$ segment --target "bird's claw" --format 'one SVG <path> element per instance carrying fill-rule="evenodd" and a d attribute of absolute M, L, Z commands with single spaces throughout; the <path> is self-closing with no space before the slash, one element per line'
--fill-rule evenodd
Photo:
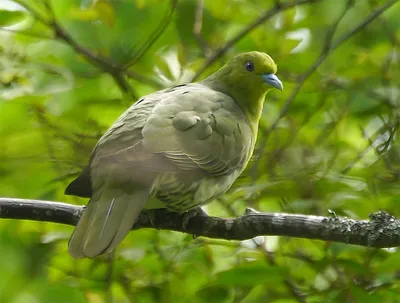
<path fill-rule="evenodd" d="M 328 209 L 328 211 L 329 215 L 335 218 L 337 217 L 336 212 L 334 210 Z"/>
<path fill-rule="evenodd" d="M 182 225 L 184 229 L 186 229 L 190 220 L 197 216 L 208 216 L 207 212 L 203 209 L 201 207 L 197 207 L 197 208 L 192 209 L 184 213 L 182 217 Z"/>
<path fill-rule="evenodd" d="M 247 207 L 244 214 L 247 215 L 259 213 L 257 210 L 253 209 L 254 208 Z"/>

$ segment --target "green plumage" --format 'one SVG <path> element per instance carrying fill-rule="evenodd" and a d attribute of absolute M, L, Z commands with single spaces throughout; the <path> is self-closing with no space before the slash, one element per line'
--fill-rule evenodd
<path fill-rule="evenodd" d="M 99 140 L 93 152 L 87 169 L 67 188 L 66 193 L 81 196 L 90 196 L 91 200 L 70 239 L 69 250 L 73 257 L 91 257 L 110 252 L 125 238 L 143 208 L 156 208 L 165 207 L 175 211 L 183 212 L 202 205 L 226 192 L 245 168 L 252 154 L 257 134 L 257 129 L 266 92 L 273 87 L 282 89 L 282 85 L 275 75 L 276 66 L 267 54 L 252 52 L 236 56 L 220 70 L 202 82 L 179 85 L 175 87 L 157 92 L 142 98 L 128 109 Z M 248 68 L 248 61 L 255 69 Z"/>

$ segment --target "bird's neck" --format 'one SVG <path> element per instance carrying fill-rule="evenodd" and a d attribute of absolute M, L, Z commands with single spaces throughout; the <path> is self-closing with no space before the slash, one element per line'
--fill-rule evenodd
<path fill-rule="evenodd" d="M 215 90 L 223 93 L 231 97 L 238 105 L 244 113 L 253 132 L 256 136 L 259 122 L 262 113 L 266 92 L 262 92 L 255 90 L 249 90 L 247 86 L 246 88 L 243 83 L 225 83 L 229 79 L 224 79 L 224 81 L 219 80 L 218 77 L 213 77 L 215 74 L 204 80 L 201 83 Z"/>

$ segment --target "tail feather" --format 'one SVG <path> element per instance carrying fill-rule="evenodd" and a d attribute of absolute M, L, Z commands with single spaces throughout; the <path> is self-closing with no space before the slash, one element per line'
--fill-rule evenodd
<path fill-rule="evenodd" d="M 126 237 L 136 220 L 148 199 L 150 194 L 150 189 L 146 188 L 140 188 L 126 193 L 121 189 L 105 190 L 97 200 L 92 199 L 84 212 L 73 233 L 69 242 L 69 251 L 71 255 L 76 258 L 88 257 L 91 258 L 104 254 L 112 252 L 122 240 Z"/>
<path fill-rule="evenodd" d="M 70 238 L 68 243 L 69 251 L 70 255 L 75 258 L 81 258 L 85 257 L 84 250 L 84 240 L 90 220 L 97 205 L 96 203 L 91 203 L 91 199 L 86 208 L 80 218 Z"/>

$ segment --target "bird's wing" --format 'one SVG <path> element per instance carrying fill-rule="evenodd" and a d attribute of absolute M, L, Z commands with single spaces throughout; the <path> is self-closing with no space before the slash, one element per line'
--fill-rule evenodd
<path fill-rule="evenodd" d="M 240 167 L 244 166 L 250 156 L 250 151 L 254 140 L 253 135 L 244 115 L 232 98 L 225 94 L 213 90 L 201 84 L 185 84 L 149 95 L 141 99 L 128 109 L 110 128 L 100 139 L 94 150 L 90 161 L 89 170 L 76 179 L 65 192 L 77 195 L 83 190 L 77 190 L 80 184 L 88 184 L 88 178 L 101 183 L 91 185 L 95 188 L 99 188 L 110 172 L 121 182 L 130 182 L 138 179 L 145 182 L 159 172 L 178 171 L 201 171 L 213 176 L 220 176 L 228 174 Z"/>
<path fill-rule="evenodd" d="M 126 163 L 140 163 L 144 165 L 147 163 L 157 163 L 150 158 L 157 158 L 156 155 L 146 154 L 141 147 L 142 135 L 142 130 L 153 108 L 161 99 L 160 95 L 164 95 L 163 91 L 161 91 L 142 98 L 125 111 L 105 133 L 99 140 L 92 152 L 88 165 L 75 180 L 70 183 L 65 192 L 68 195 L 74 195 L 84 197 L 92 197 L 93 191 L 92 176 L 98 174 L 103 171 L 103 174 L 107 174 L 109 170 L 116 166 L 122 166 Z M 132 172 L 139 172 L 137 169 Z M 101 180 L 100 177 L 95 179 Z"/>
<path fill-rule="evenodd" d="M 237 169 L 244 166 L 250 156 L 250 152 L 253 145 L 254 137 L 243 113 L 233 99 L 224 93 L 218 92 L 200 84 L 193 84 L 177 88 L 165 98 L 154 106 L 142 130 L 144 148 L 152 153 L 161 154 L 168 158 L 181 170 L 189 170 L 200 169 L 213 176 L 219 176 L 228 174 Z"/>

